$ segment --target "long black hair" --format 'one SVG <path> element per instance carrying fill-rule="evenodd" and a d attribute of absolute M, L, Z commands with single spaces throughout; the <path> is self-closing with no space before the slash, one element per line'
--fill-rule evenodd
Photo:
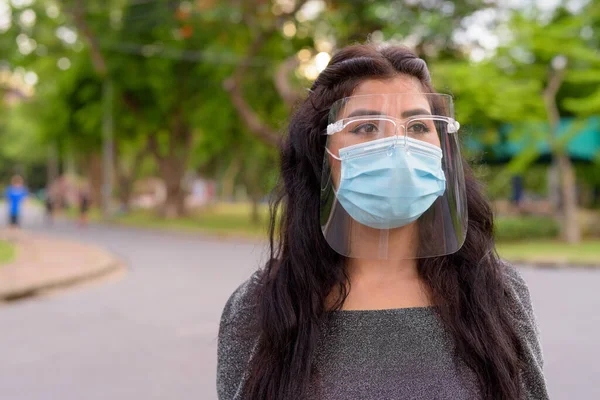
<path fill-rule="evenodd" d="M 419 79 L 424 92 L 434 93 L 426 63 L 406 48 L 395 46 L 378 48 L 373 45 L 355 45 L 343 49 L 334 55 L 328 66 L 315 81 L 307 98 L 299 107 L 291 121 L 288 134 L 281 147 L 281 179 L 277 194 L 271 205 L 270 241 L 271 257 L 263 271 L 257 302 L 257 313 L 260 332 L 258 344 L 250 364 L 245 389 L 246 398 L 252 400 L 295 400 L 303 397 L 315 372 L 313 364 L 321 327 L 329 310 L 341 308 L 348 293 L 349 282 L 344 266 L 345 259 L 330 248 L 322 235 L 319 218 L 320 206 L 320 183 L 326 138 L 321 134 L 326 127 L 329 109 L 335 101 L 351 94 L 359 83 L 368 79 L 387 79 L 402 74 Z M 476 374 L 483 397 L 487 399 L 518 399 L 521 391 L 519 376 L 521 350 L 508 305 L 508 292 L 503 270 L 504 266 L 496 254 L 493 238 L 493 214 L 467 163 L 463 161 L 467 196 L 469 221 L 465 243 L 459 251 L 447 256 L 419 259 L 418 272 L 431 291 L 439 319 L 453 339 L 456 355 Z M 331 293 L 337 294 L 337 302 L 332 306 L 326 302 Z"/>

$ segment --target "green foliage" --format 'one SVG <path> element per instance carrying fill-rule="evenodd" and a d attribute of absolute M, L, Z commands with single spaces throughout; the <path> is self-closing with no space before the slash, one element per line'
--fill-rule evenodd
<path fill-rule="evenodd" d="M 559 224 L 554 218 L 546 217 L 521 216 L 517 217 L 502 217 L 496 218 L 495 225 L 495 237 L 497 241 L 528 241 L 538 239 L 543 239 L 556 238 L 559 233 Z"/>
<path fill-rule="evenodd" d="M 0 240 L 0 268 L 4 264 L 8 264 L 15 260 L 16 254 L 16 250 L 14 244 L 4 240 Z"/>
<path fill-rule="evenodd" d="M 487 2 L 480 0 L 469 1 L 461 0 L 449 2 L 443 0 L 423 1 L 384 0 L 356 1 L 351 2 L 338 0 L 326 2 L 328 8 L 321 17 L 308 25 L 309 29 L 315 31 L 315 37 L 334 37 L 339 47 L 358 42 L 363 42 L 375 33 L 373 39 L 383 38 L 412 43 L 419 55 L 428 59 L 456 58 L 459 48 L 453 40 L 453 36 L 458 26 L 469 16 L 485 7 Z"/>
<path fill-rule="evenodd" d="M 507 45 L 499 49 L 497 57 L 508 69 L 514 71 L 514 76 L 521 79 L 540 81 L 545 85 L 553 61 L 558 55 L 566 58 L 566 78 L 558 94 L 558 98 L 561 115 L 566 116 L 572 115 L 585 116 L 600 112 L 597 101 L 598 89 L 589 87 L 594 74 L 600 67 L 600 56 L 597 52 L 599 37 L 592 27 L 600 24 L 600 3 L 590 2 L 577 13 L 572 13 L 562 8 L 557 9 L 548 21 L 535 14 L 529 15 L 515 12 L 511 20 L 510 27 L 513 38 Z M 583 32 L 590 29 L 593 33 L 589 35 Z"/>
<path fill-rule="evenodd" d="M 487 195 L 491 200 L 506 199 L 510 199 L 512 190 L 511 181 L 512 175 L 506 174 L 507 179 L 503 180 L 496 179 L 500 174 L 504 174 L 506 167 L 502 165 L 494 165 L 482 164 L 475 167 L 476 176 L 485 186 Z M 543 198 L 547 196 L 548 190 L 547 183 L 548 167 L 544 165 L 532 165 L 519 175 L 523 178 L 523 183 L 528 197 Z"/>
<path fill-rule="evenodd" d="M 178 231 L 201 232 L 225 236 L 243 236 L 255 238 L 261 238 L 266 236 L 267 230 L 267 219 L 265 206 L 260 208 L 260 221 L 257 225 L 251 221 L 249 208 L 244 205 L 244 213 L 240 214 L 229 207 L 218 207 L 210 208 L 201 212 L 185 218 L 181 218 L 165 220 L 156 217 L 154 213 L 138 211 L 118 217 L 115 221 L 120 224 L 131 226 Z"/>
<path fill-rule="evenodd" d="M 253 222 L 251 218 L 251 203 L 239 202 L 241 203 L 217 203 L 209 205 L 205 208 L 194 212 L 184 218 L 165 219 L 156 217 L 156 213 L 146 210 L 136 210 L 129 213 L 115 216 L 110 222 L 122 225 L 142 228 L 157 229 L 180 232 L 198 232 L 221 236 L 244 237 L 261 239 L 266 237 L 268 226 L 268 208 L 266 204 L 260 204 L 258 208 L 258 222 Z M 91 220 L 99 222 L 101 215 L 97 209 L 92 209 L 90 215 Z M 78 211 L 73 209 L 68 216 L 75 218 Z"/>
<path fill-rule="evenodd" d="M 455 98 L 457 112 L 457 116 L 464 125 L 491 127 L 496 127 L 500 124 L 509 122 L 538 120 L 545 117 L 543 102 L 539 94 L 542 89 L 542 82 L 534 80 L 516 78 L 506 73 L 491 61 L 479 63 L 470 63 L 462 61 L 436 62 L 432 67 L 432 74 L 440 91 L 449 90 Z"/>
<path fill-rule="evenodd" d="M 10 117 L 5 120 L 4 128 L 0 137 L 0 149 L 4 158 L 16 161 L 17 160 L 24 164 L 30 164 L 42 161 L 46 158 L 46 152 L 43 146 L 38 133 L 39 127 L 32 121 L 31 117 L 32 105 L 27 103 L 21 103 L 11 107 L 10 112 Z"/>
<path fill-rule="evenodd" d="M 497 244 L 497 249 L 499 254 L 502 258 L 514 263 L 537 263 L 555 265 L 576 265 L 591 266 L 595 267 L 600 265 L 600 260 L 598 256 L 598 248 L 600 248 L 600 241 L 585 241 L 574 245 L 552 240 L 540 240 L 536 241 L 514 242 L 503 242 Z"/>
<path fill-rule="evenodd" d="M 599 2 L 590 2 L 577 14 L 561 9 L 543 16 L 534 8 L 515 8 L 507 24 L 499 23 L 500 46 L 493 56 L 481 62 L 469 62 L 468 47 L 456 43 L 455 34 L 469 24 L 474 14 L 495 5 L 483 0 L 434 1 L 327 1 L 321 5 L 325 10 L 306 17 L 302 12 L 282 18 L 285 7 L 278 1 L 170 1 L 38 0 L 28 7 L 11 7 L 13 25 L 0 36 L 0 56 L 12 71 L 21 67 L 38 75 L 34 98 L 14 109 L 0 111 L 0 156 L 12 163 L 17 156 L 24 165 L 41 163 L 48 143 L 57 144 L 62 154 L 71 151 L 85 156 L 100 151 L 102 132 L 102 88 L 105 79 L 111 79 L 115 86 L 113 102 L 115 138 L 119 145 L 117 159 L 129 164 L 148 144 L 148 136 L 157 134 L 160 155 L 176 154 L 186 167 L 208 178 L 220 179 L 235 170 L 234 184 L 244 186 L 258 198 L 273 187 L 277 169 L 277 150 L 260 142 L 241 121 L 222 85 L 246 56 L 257 34 L 276 26 L 249 64 L 242 86 L 245 99 L 265 124 L 282 133 L 291 112 L 274 87 L 273 78 L 280 63 L 307 48 L 310 52 L 329 51 L 359 41 L 389 39 L 410 45 L 429 62 L 434 83 L 440 91 L 453 93 L 464 137 L 469 135 L 487 145 L 502 139 L 512 142 L 520 141 L 524 133 L 517 128 L 504 138 L 497 128 L 506 123 L 522 124 L 547 119 L 541 93 L 547 82 L 549 63 L 559 53 L 569 58 L 565 82 L 559 93 L 560 114 L 581 117 L 600 112 L 599 63 L 598 55 L 600 15 Z M 538 154 L 534 142 L 506 167 L 494 172 L 488 182 L 492 193 L 506 194 L 511 174 L 528 173 Z M 95 38 L 109 69 L 105 77 L 94 67 L 94 53 L 88 34 Z M 193 132 L 190 146 L 173 133 L 174 126 L 183 121 Z M 30 53 L 20 51 L 16 43 L 20 34 L 35 41 L 37 47 Z M 36 23 L 29 27 L 17 22 L 28 9 L 36 13 Z M 77 32 L 76 40 L 69 42 L 56 37 L 60 29 Z M 147 159 L 141 171 L 146 174 L 156 173 L 158 163 Z M 78 3 L 89 32 L 83 32 L 75 17 Z M 293 23 L 297 33 L 290 38 L 282 33 L 283 23 Z M 298 88 L 310 86 L 310 80 L 299 75 L 291 78 Z M 67 58 L 71 67 L 63 71 L 57 66 L 60 59 Z M 58 6 L 56 15 L 47 12 L 48 7 Z"/>

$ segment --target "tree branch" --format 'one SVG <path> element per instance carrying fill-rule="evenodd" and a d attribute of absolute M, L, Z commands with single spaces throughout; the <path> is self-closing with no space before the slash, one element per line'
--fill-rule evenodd
<path fill-rule="evenodd" d="M 85 16 L 86 11 L 85 9 L 84 0 L 76 0 L 75 5 L 71 10 L 75 24 L 77 28 L 88 43 L 90 49 L 91 61 L 97 74 L 102 78 L 106 77 L 108 74 L 107 62 L 96 36 L 92 32 L 87 23 Z M 122 95 L 123 102 L 137 119 L 142 118 L 140 107 L 134 97 L 128 92 L 124 92 Z"/>
<path fill-rule="evenodd" d="M 552 68 L 550 71 L 550 75 L 548 83 L 543 93 L 543 97 L 546 107 L 546 111 L 547 111 L 552 133 L 551 141 L 554 141 L 560 119 L 560 114 L 556 102 L 556 96 L 563 82 L 565 74 L 565 69 L 556 70 Z"/>
<path fill-rule="evenodd" d="M 267 125 L 245 100 L 241 88 L 241 84 L 250 64 L 259 52 L 264 44 L 277 30 L 280 25 L 288 18 L 292 16 L 302 8 L 307 0 L 298 0 L 291 12 L 280 15 L 272 25 L 266 29 L 259 31 L 250 46 L 247 54 L 245 58 L 238 66 L 231 77 L 225 80 L 223 84 L 225 90 L 229 92 L 231 100 L 236 110 L 247 126 L 260 140 L 269 145 L 275 146 L 279 144 L 280 140 L 280 136 L 274 129 Z M 291 91 L 288 90 L 289 85 L 282 84 L 279 81 L 276 85 L 286 103 L 289 101 L 293 104 L 297 99 L 292 100 Z M 285 67 L 283 73 L 285 77 Z"/>
<path fill-rule="evenodd" d="M 164 161 L 165 157 L 160 153 L 160 151 L 156 135 L 156 132 L 153 132 L 148 135 L 148 141 L 147 143 L 149 152 L 154 155 L 154 156 L 157 160 L 159 163 Z"/>
<path fill-rule="evenodd" d="M 289 77 L 292 72 L 299 64 L 298 60 L 295 56 L 291 56 L 283 63 L 278 68 L 274 76 L 274 83 L 279 94 L 290 109 L 302 98 L 302 94 L 291 85 Z"/>
<path fill-rule="evenodd" d="M 150 152 L 148 147 L 147 145 L 137 152 L 134 158 L 132 166 L 130 173 L 130 177 L 131 179 L 135 179 L 142 164 L 142 163 L 146 157 Z"/>
<path fill-rule="evenodd" d="M 72 10 L 73 17 L 77 28 L 88 42 L 89 46 L 90 46 L 92 62 L 95 70 L 101 77 L 105 77 L 108 73 L 107 63 L 105 58 L 101 51 L 99 43 L 96 37 L 92 32 L 87 23 L 85 16 L 85 11 L 84 0 L 77 0 Z"/>
<path fill-rule="evenodd" d="M 225 89 L 229 91 L 231 100 L 236 110 L 246 125 L 260 140 L 269 145 L 274 146 L 279 145 L 280 138 L 276 131 L 263 122 L 256 112 L 251 108 L 245 100 L 238 85 L 236 85 L 232 80 L 228 80 L 224 83 Z"/>
<path fill-rule="evenodd" d="M 550 74 L 550 78 L 548 84 L 544 90 L 544 98 L 555 98 L 556 95 L 561 86 L 564 79 L 565 74 L 565 70 L 564 69 L 556 71 L 554 69 Z"/>
<path fill-rule="evenodd" d="M 126 91 L 122 93 L 122 98 L 124 103 L 129 109 L 135 117 L 140 118 L 142 117 L 139 103 L 137 101 L 134 97 L 130 92 Z"/>

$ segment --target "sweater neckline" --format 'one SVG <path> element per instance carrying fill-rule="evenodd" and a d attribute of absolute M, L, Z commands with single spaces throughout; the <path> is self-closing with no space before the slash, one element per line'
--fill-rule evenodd
<path fill-rule="evenodd" d="M 436 310 L 436 306 L 416 306 L 412 307 L 391 308 L 387 309 L 376 309 L 354 310 L 339 310 L 329 311 L 328 314 L 333 316 L 354 315 L 368 315 L 391 314 L 414 313 L 432 313 Z"/>

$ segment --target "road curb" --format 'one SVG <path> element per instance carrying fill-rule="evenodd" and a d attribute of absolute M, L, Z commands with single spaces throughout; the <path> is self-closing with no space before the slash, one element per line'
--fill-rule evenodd
<path fill-rule="evenodd" d="M 37 296 L 45 292 L 61 289 L 64 289 L 105 277 L 120 270 L 121 270 L 121 264 L 117 260 L 102 267 L 89 272 L 85 274 L 74 275 L 63 279 L 57 279 L 34 285 L 23 286 L 13 290 L 0 291 L 0 301 L 8 302 Z"/>
<path fill-rule="evenodd" d="M 117 272 L 123 269 L 124 265 L 119 259 L 104 249 L 94 245 L 89 245 L 61 239 L 57 240 L 44 237 L 45 246 L 39 246 L 33 249 L 39 253 L 30 260 L 23 262 L 18 262 L 0 267 L 0 302 L 8 302 L 36 296 L 45 292 L 66 288 L 96 280 Z M 65 259 L 63 264 L 56 263 L 57 254 L 48 254 L 54 250 L 51 244 L 59 244 L 64 252 L 60 255 Z M 28 242 L 18 244 L 20 252 L 30 252 L 30 243 L 41 238 L 37 235 Z M 80 253 L 84 253 L 86 257 L 80 257 L 78 261 L 69 258 L 69 247 Z M 69 261 L 80 262 L 69 267 Z M 90 262 L 90 258 L 98 262 Z"/>

